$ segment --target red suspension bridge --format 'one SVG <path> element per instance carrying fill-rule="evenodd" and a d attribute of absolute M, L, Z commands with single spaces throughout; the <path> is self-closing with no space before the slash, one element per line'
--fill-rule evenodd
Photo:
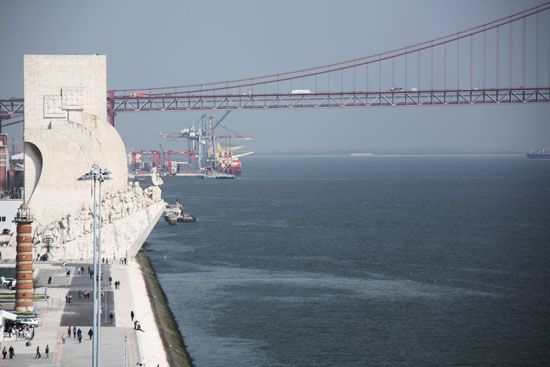
<path fill-rule="evenodd" d="M 550 1 L 539 6 L 456 33 L 383 53 L 341 62 L 284 73 L 217 82 L 166 87 L 110 90 L 107 96 L 109 121 L 114 126 L 115 115 L 121 112 L 231 110 L 310 108 L 441 106 L 492 104 L 525 104 L 550 102 Z M 0 98 L 0 128 L 20 122 L 24 107 L 23 98 Z"/>

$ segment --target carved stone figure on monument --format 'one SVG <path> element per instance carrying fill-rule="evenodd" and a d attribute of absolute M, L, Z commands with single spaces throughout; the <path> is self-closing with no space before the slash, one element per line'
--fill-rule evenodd
<path fill-rule="evenodd" d="M 130 214 L 130 199 L 128 195 L 127 188 L 122 192 L 123 211 L 123 216 Z"/>
<path fill-rule="evenodd" d="M 143 190 L 140 185 L 138 181 L 135 181 L 133 187 L 133 191 L 138 194 L 142 194 L 143 192 Z"/>
<path fill-rule="evenodd" d="M 103 222 L 106 223 L 112 223 L 112 209 L 111 202 L 106 199 L 104 203 L 103 210 L 104 211 L 103 218 Z"/>
<path fill-rule="evenodd" d="M 157 168 L 155 167 L 154 166 L 151 170 L 150 174 L 152 183 L 152 185 L 157 187 L 162 185 L 163 184 L 163 180 L 162 179 L 157 173 Z"/>
<path fill-rule="evenodd" d="M 134 213 L 138 211 L 138 207 L 135 193 L 133 184 L 130 183 L 127 188 L 127 190 L 126 194 L 129 201 L 130 211 L 130 213 Z"/>
<path fill-rule="evenodd" d="M 124 194 L 123 190 L 119 189 L 116 196 L 115 200 L 116 204 L 115 208 L 116 212 L 116 219 L 120 219 L 125 216 Z"/>
<path fill-rule="evenodd" d="M 60 221 L 57 222 L 57 225 L 59 229 L 60 234 L 59 243 L 62 244 L 66 242 L 67 221 L 66 217 L 62 217 Z"/>
<path fill-rule="evenodd" d="M 152 190 L 152 186 L 147 188 L 144 191 L 144 201 L 147 207 L 148 206 L 149 206 L 154 203 L 153 202 L 152 196 L 153 196 Z"/>
<path fill-rule="evenodd" d="M 67 227 L 67 219 L 66 217 L 62 217 L 60 221 L 58 223 L 60 229 L 66 229 Z"/>
<path fill-rule="evenodd" d="M 121 219 L 124 215 L 124 211 L 123 202 L 118 199 L 116 202 L 114 209 L 115 216 L 114 214 L 115 221 L 116 220 Z"/>
<path fill-rule="evenodd" d="M 127 190 L 126 194 L 129 202 L 129 212 L 132 213 L 136 212 L 137 210 L 136 204 L 135 201 L 135 196 L 133 190 L 133 185 L 129 184 L 129 186 L 127 186 Z"/>
<path fill-rule="evenodd" d="M 65 237 L 65 243 L 73 240 L 74 239 L 73 234 L 73 229 L 71 226 L 74 224 L 72 218 L 71 214 L 67 214 L 66 218 L 65 219 L 66 224 Z"/>
<path fill-rule="evenodd" d="M 41 243 L 42 241 L 44 227 L 39 224 L 37 224 L 34 231 L 33 238 L 33 244 Z"/>
<path fill-rule="evenodd" d="M 71 230 L 71 237 L 74 239 L 78 238 L 82 234 L 82 230 L 83 226 L 81 218 L 79 216 L 75 216 L 71 218 L 71 222 L 70 226 Z"/>
<path fill-rule="evenodd" d="M 108 216 L 108 212 L 110 209 L 109 204 L 105 195 L 101 199 L 100 206 L 101 206 L 100 210 L 102 212 L 97 215 L 101 214 L 101 217 L 98 219 L 102 222 L 100 223 L 106 223 L 107 221 Z"/>
<path fill-rule="evenodd" d="M 151 201 L 151 205 L 152 203 L 160 201 L 161 195 L 161 191 L 159 187 L 157 186 L 149 186 L 145 191 L 146 197 Z"/>
<path fill-rule="evenodd" d="M 112 196 L 111 192 L 106 192 L 103 197 L 102 202 L 103 202 L 104 218 L 104 223 L 112 223 L 113 217 Z"/>
<path fill-rule="evenodd" d="M 86 202 L 84 202 L 82 206 L 82 209 L 79 215 L 79 219 L 80 219 L 82 226 L 82 234 L 90 233 L 92 230 L 92 214 L 91 210 Z"/>
<path fill-rule="evenodd" d="M 142 210 L 144 207 L 144 194 L 142 189 L 139 184 L 139 182 L 136 182 L 135 181 L 133 191 L 134 189 L 135 200 L 137 208 L 137 210 Z"/>
<path fill-rule="evenodd" d="M 57 221 L 50 223 L 50 225 L 48 225 L 48 229 L 50 233 L 50 237 L 53 238 L 53 243 L 60 243 L 61 232 L 59 226 L 59 222 Z"/>

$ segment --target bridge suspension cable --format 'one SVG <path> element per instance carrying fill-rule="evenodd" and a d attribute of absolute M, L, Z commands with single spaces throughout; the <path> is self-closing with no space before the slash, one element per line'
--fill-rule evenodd
<path fill-rule="evenodd" d="M 454 105 L 550 103 L 550 32 L 550 1 L 538 6 L 465 30 L 382 53 L 340 62 L 280 73 L 214 82 L 166 87 L 110 90 L 107 96 L 109 120 L 113 126 L 116 112 L 233 110 L 263 109 L 420 106 L 443 106 Z M 20 116 L 24 106 L 22 98 L 0 98 L 0 121 Z"/>
<path fill-rule="evenodd" d="M 523 19 L 525 35 L 526 20 L 536 14 L 537 61 L 540 57 L 539 43 L 539 14 L 546 12 L 550 9 L 550 1 L 540 5 L 481 25 L 423 42 L 391 50 L 386 52 L 345 61 L 280 73 L 238 79 L 164 87 L 123 89 L 114 89 L 115 96 L 126 95 L 141 96 L 145 95 L 150 96 L 205 93 L 209 92 L 232 91 L 245 88 L 251 93 L 255 86 L 257 94 L 259 87 L 265 87 L 269 84 L 279 84 L 283 82 L 289 82 L 289 87 L 294 80 L 316 77 L 317 87 L 319 87 L 318 79 L 319 75 L 328 74 L 326 86 L 330 87 L 331 73 L 341 72 L 340 80 L 343 81 L 343 71 L 351 69 L 356 77 L 358 73 L 356 68 L 366 65 L 390 60 L 394 65 L 397 58 L 404 57 L 406 66 L 408 55 L 417 53 L 419 58 L 422 51 L 443 46 L 444 50 L 444 71 L 443 75 L 444 83 L 441 89 L 446 89 L 447 69 L 447 49 L 450 44 L 455 43 L 456 47 L 458 75 L 457 88 L 460 83 L 460 71 L 459 67 L 460 61 L 460 40 L 470 38 L 472 43 L 473 36 L 483 33 L 484 40 L 489 30 L 496 30 L 496 73 L 500 73 L 500 28 L 506 25 L 510 25 L 510 32 L 509 39 L 512 43 L 513 33 L 513 23 Z M 408 67 L 404 66 L 405 84 L 407 84 Z M 527 41 L 524 35 L 524 58 Z M 473 44 L 469 51 L 472 58 Z M 469 64 L 473 67 L 473 59 Z M 355 83 L 357 78 L 352 78 Z"/>

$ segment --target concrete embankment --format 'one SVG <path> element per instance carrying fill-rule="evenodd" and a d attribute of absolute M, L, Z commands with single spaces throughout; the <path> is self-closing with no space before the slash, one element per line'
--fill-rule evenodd
<path fill-rule="evenodd" d="M 164 348 L 168 362 L 172 367 L 189 367 L 193 366 L 192 359 L 188 352 L 174 316 L 168 305 L 168 301 L 164 292 L 161 287 L 155 272 L 150 261 L 146 256 L 144 252 L 139 252 L 136 256 L 136 260 L 140 267 L 145 282 L 146 288 L 154 315 L 155 320 Z"/>

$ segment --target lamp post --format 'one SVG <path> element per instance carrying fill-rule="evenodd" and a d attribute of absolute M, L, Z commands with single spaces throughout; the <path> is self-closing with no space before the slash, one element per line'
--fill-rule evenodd
<path fill-rule="evenodd" d="M 46 256 L 49 260 L 51 256 L 53 259 L 53 256 L 51 252 L 52 244 L 54 241 L 54 239 L 50 236 L 45 236 L 42 240 L 44 244 L 43 248 L 47 249 L 46 250 Z"/>
<path fill-rule="evenodd" d="M 100 357 L 100 315 L 101 309 L 100 305 L 101 289 L 99 282 L 101 274 L 101 265 L 99 260 L 101 245 L 101 183 L 107 180 L 112 180 L 111 172 L 94 164 L 91 170 L 77 179 L 80 181 L 93 181 L 92 187 L 93 193 L 93 251 L 93 290 L 94 294 L 93 305 L 93 329 L 92 352 L 92 367 L 100 367 L 99 355 Z M 99 200 L 96 197 L 96 187 L 99 186 Z M 99 227 L 97 221 L 97 213 L 96 209 L 98 209 L 99 215 Z M 99 208 L 97 207 L 99 201 Z"/>

